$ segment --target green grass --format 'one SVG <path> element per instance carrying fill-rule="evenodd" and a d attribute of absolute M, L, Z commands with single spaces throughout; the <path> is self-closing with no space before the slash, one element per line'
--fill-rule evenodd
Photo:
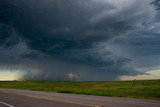
<path fill-rule="evenodd" d="M 121 81 L 103 82 L 58 82 L 40 81 L 5 81 L 0 82 L 0 87 L 3 88 L 12 88 L 19 89 L 32 90 L 43 91 L 56 92 L 65 93 L 84 94 L 90 95 L 107 96 L 122 97 L 133 98 L 152 99 L 160 100 L 160 80 L 146 80 L 144 81 Z"/>

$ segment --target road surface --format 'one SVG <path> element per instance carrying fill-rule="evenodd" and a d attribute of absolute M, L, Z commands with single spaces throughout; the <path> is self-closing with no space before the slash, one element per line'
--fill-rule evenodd
<path fill-rule="evenodd" d="M 22 90 L 8 89 L 4 89 L 0 88 L 0 107 L 160 107 L 160 101 L 148 100 L 133 99 L 125 98 L 107 97 L 96 96 L 82 95 L 67 94 L 48 92 L 34 91 Z"/>

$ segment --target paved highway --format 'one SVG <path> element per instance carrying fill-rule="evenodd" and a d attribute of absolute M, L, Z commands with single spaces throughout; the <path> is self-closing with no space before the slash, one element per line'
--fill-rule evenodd
<path fill-rule="evenodd" d="M 148 100 L 133 99 L 125 98 L 107 97 L 95 96 L 83 95 L 65 94 L 49 92 L 33 91 L 18 90 L 12 89 L 0 89 L 0 107 L 160 107 L 160 101 Z"/>

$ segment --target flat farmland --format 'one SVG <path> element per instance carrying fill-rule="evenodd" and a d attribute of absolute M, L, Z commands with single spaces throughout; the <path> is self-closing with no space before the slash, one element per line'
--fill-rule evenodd
<path fill-rule="evenodd" d="M 58 81 L 60 82 L 46 81 L 1 81 L 0 84 L 0 88 L 8 88 L 17 89 L 30 90 L 41 91 L 52 92 L 65 93 L 80 94 L 91 95 L 102 96 L 119 97 L 132 98 L 147 99 L 160 100 L 160 80 L 142 80 L 138 81 L 118 81 L 100 82 L 66 82 Z"/>

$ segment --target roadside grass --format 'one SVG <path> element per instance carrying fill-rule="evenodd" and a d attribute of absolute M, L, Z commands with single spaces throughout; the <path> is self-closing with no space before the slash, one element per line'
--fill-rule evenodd
<path fill-rule="evenodd" d="M 139 81 L 121 81 L 103 82 L 60 82 L 42 81 L 1 81 L 0 84 L 0 88 L 7 88 L 22 89 L 26 90 L 45 91 L 51 92 L 68 93 L 79 94 L 94 95 L 103 96 L 122 97 L 132 98 L 149 99 L 160 100 L 160 80 L 143 80 Z"/>

